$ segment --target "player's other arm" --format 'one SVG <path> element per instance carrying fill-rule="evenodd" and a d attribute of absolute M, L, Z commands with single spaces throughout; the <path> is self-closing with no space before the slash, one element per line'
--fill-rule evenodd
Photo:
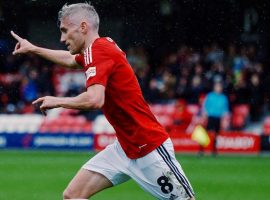
<path fill-rule="evenodd" d="M 22 38 L 16 34 L 12 31 L 11 30 L 11 34 L 17 41 L 17 43 L 13 52 L 13 55 L 33 53 L 46 59 L 65 67 L 72 68 L 82 68 L 82 66 L 78 65 L 75 60 L 75 55 L 71 55 L 69 51 L 59 50 L 53 50 L 36 46 L 31 43 L 27 40 Z"/>
<path fill-rule="evenodd" d="M 105 94 L 105 88 L 104 86 L 99 84 L 94 84 L 96 85 L 89 86 L 86 92 L 84 92 L 77 96 L 73 97 L 58 97 L 48 96 L 42 97 L 34 101 L 33 104 L 36 104 L 41 103 L 40 108 L 41 112 L 46 115 L 46 110 L 55 108 L 60 107 L 71 109 L 84 110 L 93 110 L 102 108 L 103 104 L 104 104 Z"/>

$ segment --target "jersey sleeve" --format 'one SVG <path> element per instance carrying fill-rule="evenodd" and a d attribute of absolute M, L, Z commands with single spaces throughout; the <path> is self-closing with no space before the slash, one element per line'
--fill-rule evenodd
<path fill-rule="evenodd" d="M 75 59 L 76 63 L 80 65 L 80 66 L 84 66 L 84 59 L 82 55 L 81 54 L 77 54 L 75 57 Z"/>
<path fill-rule="evenodd" d="M 86 88 L 87 88 L 92 85 L 96 84 L 100 84 L 106 87 L 108 79 L 111 74 L 113 70 L 114 62 L 109 53 L 106 48 L 102 48 L 102 46 L 97 46 L 89 50 L 91 58 L 91 60 L 90 64 L 86 66 Z"/>

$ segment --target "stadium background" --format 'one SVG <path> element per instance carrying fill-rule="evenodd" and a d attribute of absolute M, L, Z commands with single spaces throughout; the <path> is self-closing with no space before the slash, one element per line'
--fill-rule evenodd
<path fill-rule="evenodd" d="M 250 199 L 269 198 L 269 174 L 270 161 L 267 153 L 270 149 L 269 86 L 270 74 L 269 68 L 270 2 L 266 1 L 223 0 L 219 1 L 188 0 L 184 1 L 170 0 L 152 0 L 120 1 L 101 0 L 92 2 L 100 15 L 101 21 L 100 31 L 102 36 L 111 36 L 125 52 L 137 76 L 145 97 L 154 113 L 171 135 L 177 152 L 188 153 L 177 156 L 191 180 L 199 199 Z M 48 95 L 73 96 L 84 90 L 84 76 L 82 72 L 66 70 L 32 55 L 15 57 L 11 55 L 15 42 L 8 31 L 13 30 L 35 44 L 54 49 L 64 48 L 59 41 L 60 35 L 57 25 L 57 12 L 66 1 L 41 0 L 31 1 L 0 0 L 0 7 L 0 171 L 0 199 L 59 199 L 66 184 L 83 162 L 89 158 L 89 154 L 78 150 L 99 151 L 115 139 L 114 132 L 99 111 L 90 113 L 59 109 L 52 110 L 46 118 L 40 115 L 38 108 L 31 105 L 32 100 L 40 96 Z M 200 146 L 190 138 L 193 128 L 198 124 L 206 125 L 200 114 L 204 98 L 211 90 L 214 80 L 222 80 L 224 84 L 224 91 L 229 100 L 230 115 L 222 120 L 222 133 L 218 139 L 218 149 L 221 155 L 216 158 L 209 156 L 197 158 Z M 132 182 L 98 195 L 95 199 L 152 199 Z M 206 151 L 212 150 L 212 142 L 206 147 Z M 80 1 L 68 1 L 74 3 Z"/>

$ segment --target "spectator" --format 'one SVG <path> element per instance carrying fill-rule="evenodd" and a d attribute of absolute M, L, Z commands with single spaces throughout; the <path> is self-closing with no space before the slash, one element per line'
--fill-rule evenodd
<path fill-rule="evenodd" d="M 250 106 L 250 112 L 251 120 L 253 121 L 257 121 L 259 120 L 262 113 L 263 99 L 263 90 L 258 74 L 254 73 L 251 77 L 249 89 L 250 91 L 250 96 L 249 100 Z"/>
<path fill-rule="evenodd" d="M 235 101 L 234 103 L 237 104 L 248 104 L 249 102 L 249 92 L 248 85 L 246 79 L 246 78 L 243 72 L 239 74 L 237 80 L 236 78 L 236 83 L 234 87 Z"/>
<path fill-rule="evenodd" d="M 211 46 L 209 51 L 205 58 L 206 62 L 212 64 L 218 62 L 222 62 L 224 58 L 224 53 L 222 49 L 220 49 L 218 45 L 216 44 L 218 43 L 213 43 Z"/>
<path fill-rule="evenodd" d="M 231 69 L 233 65 L 234 61 L 234 59 L 236 56 L 236 46 L 232 44 L 231 43 L 228 47 L 228 51 L 226 57 L 225 55 L 224 63 L 226 68 L 230 68 Z"/>
<path fill-rule="evenodd" d="M 220 131 L 221 119 L 226 115 L 229 113 L 229 105 L 227 97 L 223 94 L 223 87 L 221 82 L 215 82 L 214 84 L 213 91 L 207 94 L 203 106 L 203 111 L 205 115 L 206 115 L 208 120 L 207 125 L 207 130 L 212 131 L 214 131 L 215 135 L 214 144 L 213 154 L 216 154 L 216 136 L 218 135 Z"/>
<path fill-rule="evenodd" d="M 38 97 L 37 84 L 37 71 L 33 70 L 31 70 L 27 79 L 27 77 L 23 78 L 22 91 L 23 95 L 23 99 L 27 102 L 31 102 L 37 98 Z"/>
<path fill-rule="evenodd" d="M 179 82 L 178 80 L 178 85 L 177 85 L 175 93 L 175 97 L 178 98 L 186 99 L 188 94 L 188 87 L 187 83 L 188 83 L 186 78 L 184 77 L 180 77 Z"/>
<path fill-rule="evenodd" d="M 235 56 L 233 63 L 233 70 L 235 74 L 241 73 L 241 71 L 245 68 L 247 68 L 250 64 L 250 62 L 247 56 L 247 52 L 246 47 L 242 46 L 244 47 L 241 47 L 240 51 L 240 55 Z"/>
<path fill-rule="evenodd" d="M 188 89 L 187 96 L 187 100 L 188 104 L 198 104 L 199 102 L 199 98 L 201 94 L 202 94 L 204 90 L 202 81 L 200 76 L 196 75 L 193 77 L 192 78 L 190 88 Z"/>

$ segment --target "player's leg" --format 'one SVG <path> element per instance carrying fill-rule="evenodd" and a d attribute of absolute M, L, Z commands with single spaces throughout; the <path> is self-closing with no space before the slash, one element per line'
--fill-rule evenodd
<path fill-rule="evenodd" d="M 132 167 L 129 174 L 142 188 L 150 193 L 159 199 L 176 200 L 193 200 L 195 199 L 193 190 L 180 165 L 176 159 L 174 155 L 173 145 L 170 140 L 168 140 L 162 144 L 162 145 L 152 152 L 147 155 L 143 157 L 133 161 Z"/>
<path fill-rule="evenodd" d="M 213 123 L 214 125 L 214 132 L 215 136 L 214 134 L 213 149 L 213 156 L 217 156 L 218 152 L 217 151 L 217 138 L 220 131 L 221 119 L 222 118 L 215 118 Z"/>
<path fill-rule="evenodd" d="M 180 164 L 175 157 L 175 153 L 174 150 L 173 145 L 170 139 L 166 141 L 161 145 L 161 146 L 156 149 L 156 151 L 162 160 L 161 163 L 166 165 L 163 165 L 167 167 L 168 167 L 169 171 L 168 179 L 172 181 L 176 186 L 177 184 L 178 193 L 177 193 L 179 197 L 174 199 L 185 200 L 194 200 L 195 198 L 193 189 L 182 168 Z M 179 188 L 179 184 L 181 185 Z"/>
<path fill-rule="evenodd" d="M 120 184 L 130 179 L 130 177 L 126 175 L 124 166 L 127 166 L 127 159 L 123 152 L 118 152 L 118 143 L 114 143 L 114 144 L 107 146 L 107 148 L 99 153 L 87 162 L 73 179 L 68 186 L 64 193 L 64 199 L 83 199 L 81 198 L 87 199 L 96 193 L 106 188 L 116 185 Z"/>
<path fill-rule="evenodd" d="M 219 133 L 220 129 L 221 118 L 213 117 L 208 117 L 208 119 L 207 130 L 212 131 L 214 132 L 213 145 L 213 149 L 212 153 L 214 157 L 215 156 L 217 155 L 217 137 Z"/>
<path fill-rule="evenodd" d="M 66 199 L 87 199 L 96 193 L 106 188 L 113 186 L 111 182 L 103 175 L 102 174 L 84 169 L 80 169 L 79 171 L 69 184 L 67 188 L 65 190 L 63 194 L 63 198 Z"/>

